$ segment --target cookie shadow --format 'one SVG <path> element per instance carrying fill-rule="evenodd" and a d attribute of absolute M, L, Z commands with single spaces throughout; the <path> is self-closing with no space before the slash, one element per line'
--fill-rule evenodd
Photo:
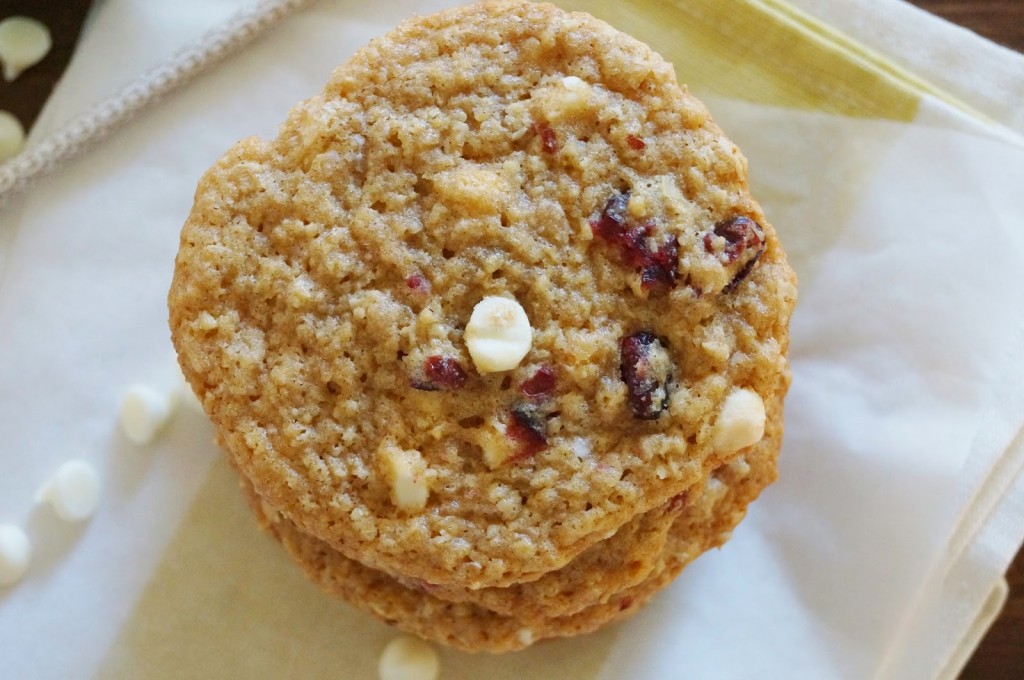
<path fill-rule="evenodd" d="M 32 543 L 32 559 L 27 578 L 46 580 L 58 565 L 66 561 L 68 554 L 85 533 L 88 522 L 69 522 L 58 517 L 52 507 L 46 503 L 38 503 L 34 507 L 24 528 Z M 1 598 L 4 591 L 0 591 Z"/>
<path fill-rule="evenodd" d="M 235 476 L 224 459 L 219 459 L 212 467 L 137 604 L 124 623 L 94 678 L 144 678 L 156 680 L 186 677 L 247 678 L 376 677 L 379 654 L 398 631 L 345 604 L 325 596 L 304 577 L 276 542 L 262 532 L 247 508 Z M 581 638 L 539 644 L 522 652 L 503 655 L 469 654 L 443 649 L 444 677 L 449 679 L 486 677 L 490 680 L 520 680 L 524 677 L 557 677 L 569 680 L 591 680 L 597 677 L 618 630 L 614 627 Z"/>

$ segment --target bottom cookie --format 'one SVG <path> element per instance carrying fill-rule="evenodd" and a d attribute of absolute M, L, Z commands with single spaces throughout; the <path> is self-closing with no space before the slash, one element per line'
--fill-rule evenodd
<path fill-rule="evenodd" d="M 260 499 L 243 476 L 242 481 L 251 505 L 262 525 L 274 535 L 311 580 L 328 592 L 400 629 L 466 651 L 504 652 L 520 649 L 542 639 L 586 633 L 636 613 L 655 593 L 673 580 L 688 563 L 710 548 L 722 545 L 745 514 L 747 507 L 775 477 L 775 465 L 783 429 L 779 418 L 770 419 L 764 438 L 742 456 L 715 471 L 700 498 L 680 510 L 672 523 L 665 545 L 647 578 L 571 615 L 527 620 L 517 616 L 498 613 L 469 602 L 450 602 L 422 588 L 407 587 L 391 576 L 346 557 L 318 539 L 304 533 Z"/>

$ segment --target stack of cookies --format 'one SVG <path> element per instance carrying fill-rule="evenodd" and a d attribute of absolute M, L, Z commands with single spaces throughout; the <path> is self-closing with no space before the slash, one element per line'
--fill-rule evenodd
<path fill-rule="evenodd" d="M 203 403 L 256 515 L 312 580 L 324 589 L 406 631 L 467 650 L 511 651 L 545 638 L 580 634 L 632 614 L 702 552 L 723 543 L 762 489 L 773 480 L 782 431 L 782 401 L 788 385 L 787 326 L 796 296 L 795 279 L 774 231 L 747 190 L 746 161 L 697 101 L 678 85 L 672 67 L 646 46 L 585 14 L 568 14 L 549 5 L 500 0 L 414 19 L 366 47 L 334 72 L 323 93 L 295 107 L 275 140 L 243 139 L 203 176 L 182 237 L 169 299 L 172 336 L 184 374 Z"/>

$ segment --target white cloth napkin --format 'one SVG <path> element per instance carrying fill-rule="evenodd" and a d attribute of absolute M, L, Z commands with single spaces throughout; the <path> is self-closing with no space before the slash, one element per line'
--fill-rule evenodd
<path fill-rule="evenodd" d="M 859 0 L 855 3 L 832 0 L 785 0 L 790 4 L 816 17 L 920 78 L 936 85 L 958 98 L 992 121 L 1024 134 L 1024 109 L 1019 105 L 1024 99 L 1024 55 L 981 38 L 967 29 L 944 20 L 903 0 Z M 777 0 L 759 0 L 772 5 Z"/>
<path fill-rule="evenodd" d="M 715 100 L 711 112 L 749 157 L 754 189 L 780 232 L 801 278 L 801 301 L 792 327 L 794 378 L 779 482 L 765 493 L 724 550 L 703 557 L 636 619 L 596 636 L 554 643 L 502 658 L 445 652 L 443 677 L 677 678 L 683 667 L 688 677 L 934 677 L 950 667 L 1021 538 L 1020 458 L 1013 446 L 1022 414 L 1014 388 L 1024 371 L 1022 289 L 1024 150 L 1007 142 L 933 125 L 851 120 Z M 138 380 L 169 389 L 177 379 L 166 329 L 165 297 L 179 230 L 200 173 L 239 136 L 272 133 L 291 104 L 318 91 L 332 68 L 358 47 L 415 11 L 426 12 L 448 3 L 407 0 L 369 8 L 364 3 L 324 0 L 42 183 L 0 218 L 10 244 L 0 290 L 0 519 L 27 526 L 38 555 L 25 581 L 0 594 L 0 667 L 13 678 L 248 676 L 273 668 L 276 677 L 314 677 L 333 667 L 338 677 L 370 672 L 389 630 L 341 605 L 327 605 L 243 519 L 200 556 L 182 551 L 181 544 L 222 518 L 195 514 L 223 477 L 206 423 L 183 413 L 152 448 L 131 447 L 116 432 L 116 407 L 120 390 Z M 242 0 L 157 2 L 109 0 L 98 7 L 63 83 L 45 113 L 36 134 L 52 128 L 244 4 Z M 88 459 L 103 471 L 107 490 L 100 512 L 84 527 L 66 527 L 30 503 L 33 491 L 64 459 Z M 179 560 L 175 597 L 154 608 L 152 591 Z M 239 594 L 255 582 L 265 607 Z M 160 638 L 187 641 L 188 650 L 162 648 Z M 217 636 L 204 635 L 203 618 L 215 619 Z M 949 626 L 929 627 L 937 612 Z M 112 44 L 129 50 L 111 59 Z"/>

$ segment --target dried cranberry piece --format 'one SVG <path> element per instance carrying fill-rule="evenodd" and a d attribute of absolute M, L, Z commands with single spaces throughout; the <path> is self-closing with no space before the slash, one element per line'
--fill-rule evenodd
<path fill-rule="evenodd" d="M 620 339 L 620 374 L 627 387 L 628 402 L 635 417 L 647 420 L 657 419 L 667 407 L 670 387 L 673 378 L 671 361 L 666 347 L 667 343 L 659 338 L 650 330 L 643 330 Z"/>
<path fill-rule="evenodd" d="M 542 144 L 542 148 L 549 153 L 554 153 L 558 151 L 559 147 L 557 136 L 555 132 L 547 122 L 534 122 L 533 127 L 536 134 L 540 136 Z"/>
<path fill-rule="evenodd" d="M 466 374 L 457 360 L 444 356 L 431 356 L 426 359 L 424 367 L 427 377 L 436 384 L 444 388 L 455 389 L 463 387 L 467 378 Z"/>
<path fill-rule="evenodd" d="M 652 254 L 647 240 L 654 226 L 648 222 L 640 225 L 631 227 L 620 233 L 616 240 L 622 251 L 623 257 L 632 267 L 643 268 L 652 262 Z"/>
<path fill-rule="evenodd" d="M 678 259 L 678 244 L 674 235 L 670 234 L 652 251 L 651 243 L 655 225 L 649 221 L 635 226 L 630 221 L 627 214 L 627 208 L 630 192 L 626 191 L 611 197 L 607 202 L 600 216 L 590 221 L 591 229 L 595 235 L 619 247 L 625 261 L 640 272 L 642 288 L 646 290 L 658 285 L 672 287 L 676 286 Z"/>
<path fill-rule="evenodd" d="M 557 382 L 554 368 L 547 365 L 543 365 L 529 378 L 522 383 L 519 390 L 526 396 L 532 399 L 541 399 L 550 396 L 553 392 Z"/>
<path fill-rule="evenodd" d="M 647 146 L 643 139 L 637 136 L 631 134 L 626 137 L 627 144 L 633 149 L 636 150 L 642 150 Z"/>
<path fill-rule="evenodd" d="M 672 236 L 655 252 L 650 254 L 648 263 L 644 265 L 641 274 L 641 286 L 646 289 L 658 284 L 672 287 L 676 285 L 678 260 L 678 241 Z"/>
<path fill-rule="evenodd" d="M 629 190 L 614 195 L 607 201 L 599 217 L 590 221 L 590 225 L 594 234 L 611 242 L 616 241 L 627 228 L 627 207 L 630 195 Z"/>
<path fill-rule="evenodd" d="M 750 249 L 760 249 L 764 243 L 764 233 L 762 228 L 756 221 L 744 216 L 737 216 L 717 222 L 713 230 L 714 235 L 724 238 L 726 243 L 723 253 L 728 264 L 734 262 Z M 714 244 L 711 234 L 706 234 L 704 238 L 705 249 L 709 252 L 714 252 Z"/>
<path fill-rule="evenodd" d="M 715 254 L 718 247 L 714 235 L 725 239 L 725 245 L 719 255 L 726 265 L 741 262 L 736 273 L 730 283 L 724 287 L 723 292 L 731 292 L 748 276 L 763 253 L 766 246 L 763 228 L 756 221 L 744 216 L 737 216 L 717 222 L 712 232 L 705 233 L 703 240 L 705 249 L 708 253 Z"/>
<path fill-rule="evenodd" d="M 511 416 L 506 428 L 506 432 L 510 438 L 517 442 L 519 446 L 519 450 L 513 459 L 517 460 L 535 455 L 547 446 L 547 428 L 545 419 L 535 406 L 528 404 L 517 404 L 511 408 Z"/>
<path fill-rule="evenodd" d="M 426 294 L 430 292 L 431 288 L 430 282 L 420 273 L 414 273 L 405 278 L 405 283 L 408 288 L 417 293 Z"/>
<path fill-rule="evenodd" d="M 427 358 L 424 363 L 424 373 L 426 380 L 413 380 L 411 384 L 413 388 L 426 391 L 435 391 L 441 389 L 454 390 L 463 387 L 467 380 L 467 375 L 457 360 L 446 356 L 435 355 Z"/>
<path fill-rule="evenodd" d="M 633 605 L 634 601 L 633 597 L 627 596 L 620 601 L 619 608 L 620 611 L 624 611 L 628 609 Z"/>

